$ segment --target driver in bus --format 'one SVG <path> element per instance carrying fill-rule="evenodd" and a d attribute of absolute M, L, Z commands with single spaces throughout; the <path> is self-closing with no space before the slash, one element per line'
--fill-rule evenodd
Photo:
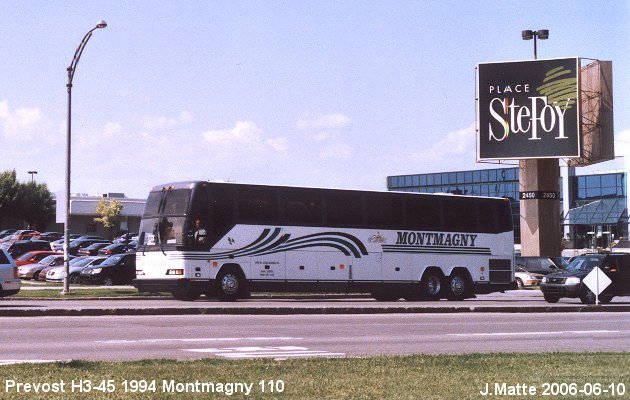
<path fill-rule="evenodd" d="M 206 238 L 207 234 L 206 230 L 202 227 L 201 220 L 197 219 L 196 219 L 194 223 L 195 228 L 194 237 L 194 243 L 199 244 L 203 244 L 206 242 Z"/>

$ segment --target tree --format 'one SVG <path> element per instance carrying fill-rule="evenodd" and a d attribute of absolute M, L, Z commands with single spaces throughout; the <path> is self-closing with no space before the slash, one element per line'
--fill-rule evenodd
<path fill-rule="evenodd" d="M 96 213 L 101 216 L 93 219 L 95 220 L 93 221 L 102 223 L 104 227 L 109 230 L 109 238 L 111 239 L 113 236 L 113 229 L 118 226 L 122 212 L 123 206 L 119 201 L 115 200 L 108 201 L 104 198 L 99 201 L 96 209 Z"/>
<path fill-rule="evenodd" d="M 55 212 L 55 203 L 48 189 L 46 184 L 38 184 L 34 182 L 30 182 L 25 184 L 21 184 L 21 189 L 18 195 L 18 201 L 20 205 L 20 214 L 27 225 L 34 229 L 44 229 L 49 222 L 54 218 Z"/>
<path fill-rule="evenodd" d="M 45 184 L 38 184 L 34 182 L 22 183 L 18 182 L 16 178 L 16 172 L 13 170 L 0 173 L 0 227 L 8 227 L 19 228 L 25 225 L 33 229 L 45 229 L 49 222 L 54 219 L 55 211 L 54 201 L 50 192 Z"/>
<path fill-rule="evenodd" d="M 5 224 L 13 223 L 18 215 L 19 202 L 18 197 L 20 189 L 20 185 L 16 178 L 16 173 L 14 169 L 13 171 L 7 171 L 0 173 L 0 226 L 6 226 Z"/>

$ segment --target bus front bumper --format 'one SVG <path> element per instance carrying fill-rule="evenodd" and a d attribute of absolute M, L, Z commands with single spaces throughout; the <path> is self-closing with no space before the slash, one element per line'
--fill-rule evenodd
<path fill-rule="evenodd" d="M 139 292 L 147 292 L 151 293 L 164 292 L 178 292 L 197 291 L 204 292 L 208 289 L 209 285 L 208 281 L 201 281 L 185 279 L 134 279 L 132 285 L 137 288 Z"/>

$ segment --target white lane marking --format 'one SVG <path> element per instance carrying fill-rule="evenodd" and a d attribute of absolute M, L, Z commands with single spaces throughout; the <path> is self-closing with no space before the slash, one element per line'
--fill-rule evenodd
<path fill-rule="evenodd" d="M 114 344 L 146 343 L 183 342 L 224 342 L 247 341 L 264 341 L 279 340 L 283 341 L 292 340 L 303 340 L 303 338 L 287 337 L 243 337 L 241 338 L 163 338 L 149 339 L 127 340 L 108 340 L 96 341 L 93 343 Z"/>
<path fill-rule="evenodd" d="M 200 353 L 210 353 L 216 356 L 233 359 L 248 358 L 279 358 L 277 359 L 292 357 L 345 357 L 347 353 L 338 353 L 316 350 L 310 350 L 306 347 L 290 346 L 264 347 L 255 347 L 250 346 L 246 347 L 214 348 L 185 349 L 181 349 L 185 351 Z"/>
<path fill-rule="evenodd" d="M 66 361 L 62 360 L 0 360 L 0 365 L 11 365 L 15 364 L 32 363 L 48 363 L 63 362 L 67 362 L 67 359 Z"/>
<path fill-rule="evenodd" d="M 603 334 L 618 333 L 622 333 L 622 331 L 610 330 L 590 330 L 588 331 L 556 331 L 534 332 L 506 332 L 484 333 L 468 333 L 450 334 L 446 334 L 446 336 L 468 337 L 469 336 L 516 336 L 529 335 L 534 336 L 538 335 L 577 334 Z"/>

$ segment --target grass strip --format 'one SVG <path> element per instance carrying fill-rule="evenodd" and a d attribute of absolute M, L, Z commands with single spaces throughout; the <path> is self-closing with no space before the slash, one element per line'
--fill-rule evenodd
<path fill-rule="evenodd" d="M 523 354 L 416 355 L 387 357 L 271 360 L 266 359 L 233 361 L 214 358 L 194 361 L 150 360 L 131 362 L 98 362 L 74 361 L 67 363 L 19 364 L 0 366 L 0 397 L 5 398 L 37 399 L 213 399 L 217 398 L 256 399 L 278 398 L 287 399 L 474 399 L 492 398 L 511 399 L 555 399 L 560 398 L 583 399 L 620 399 L 630 395 L 630 353 L 529 353 Z M 45 395 L 7 390 L 7 382 L 22 383 L 57 383 L 65 381 L 65 393 L 49 393 Z M 94 387 L 111 379 L 113 392 L 105 393 L 95 390 L 81 392 L 76 388 L 81 379 L 85 389 L 87 380 Z M 505 394 L 495 393 L 491 396 L 480 395 L 488 383 L 491 392 L 495 390 L 495 383 L 501 388 L 505 387 Z M 232 383 L 243 383 L 252 386 L 249 395 L 244 395 L 244 390 L 228 394 L 229 390 L 239 389 Z M 215 391 L 191 392 L 201 387 L 196 382 L 207 383 Z M 555 393 L 552 384 L 556 384 L 555 390 L 573 390 L 584 390 L 574 395 Z M 536 395 L 523 395 L 522 385 L 536 388 Z M 545 383 L 549 384 L 550 395 L 544 395 Z M 616 396 L 610 392 L 610 384 L 615 384 Z M 598 386 L 600 391 L 599 396 L 592 393 Z M 517 385 L 521 394 L 513 394 Z M 188 392 L 170 390 L 188 388 Z M 71 391 L 72 379 L 77 386 Z M 143 393 L 137 390 L 141 388 L 148 389 Z M 618 394 L 623 388 L 625 395 Z"/>

